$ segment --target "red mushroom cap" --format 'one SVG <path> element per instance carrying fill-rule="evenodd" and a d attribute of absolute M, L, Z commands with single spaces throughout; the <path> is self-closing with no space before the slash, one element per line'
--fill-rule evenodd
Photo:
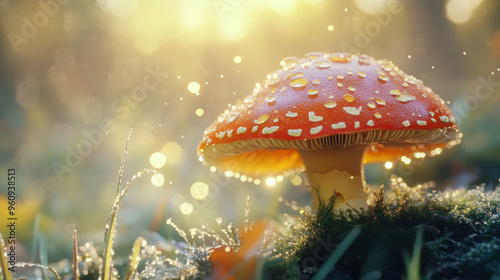
<path fill-rule="evenodd" d="M 418 152 L 428 153 L 436 148 L 459 143 L 460 134 L 454 118 L 442 99 L 415 77 L 406 74 L 389 60 L 376 60 L 370 56 L 336 53 L 309 53 L 304 59 L 286 58 L 281 62 L 282 68 L 269 74 L 263 85 L 258 84 L 251 95 L 220 116 L 205 132 L 198 151 L 200 158 L 208 164 L 227 170 L 253 176 L 268 174 L 277 174 L 303 169 L 303 163 L 296 149 L 312 150 L 355 145 L 366 145 L 371 147 L 366 154 L 366 161 L 392 159 Z"/>

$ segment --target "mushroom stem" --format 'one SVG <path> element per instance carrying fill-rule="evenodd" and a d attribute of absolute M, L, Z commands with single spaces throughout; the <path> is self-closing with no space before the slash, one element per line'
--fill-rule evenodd
<path fill-rule="evenodd" d="M 365 185 L 364 172 L 364 164 L 362 159 L 366 146 L 359 145 L 348 147 L 341 147 L 311 151 L 299 150 L 300 155 L 304 163 L 311 187 L 311 192 L 313 200 L 313 209 L 317 210 L 319 206 L 319 198 L 325 203 L 328 203 L 331 196 L 336 193 L 335 209 L 360 208 L 367 208 L 367 204 L 364 189 Z"/>

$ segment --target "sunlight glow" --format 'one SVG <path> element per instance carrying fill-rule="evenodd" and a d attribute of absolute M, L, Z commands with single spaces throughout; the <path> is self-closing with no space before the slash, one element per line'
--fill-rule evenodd
<path fill-rule="evenodd" d="M 274 186 L 276 183 L 276 179 L 271 177 L 269 178 L 267 178 L 266 181 L 266 185 L 270 187 Z"/>
<path fill-rule="evenodd" d="M 480 5 L 483 0 L 449 0 L 446 4 L 446 12 L 447 18 L 451 21 L 456 24 L 463 24 L 467 22 L 471 17 L 474 10 Z"/>

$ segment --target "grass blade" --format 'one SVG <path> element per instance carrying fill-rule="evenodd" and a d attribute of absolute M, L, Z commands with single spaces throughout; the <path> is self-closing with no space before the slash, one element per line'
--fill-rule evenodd
<path fill-rule="evenodd" d="M 407 271 L 407 275 L 406 279 L 409 280 L 419 280 L 421 279 L 420 272 L 420 267 L 421 253 L 423 238 L 423 227 L 420 227 L 417 232 L 413 248 L 413 252 L 411 258 L 406 254 L 404 255 L 405 259 L 405 266 Z"/>
<path fill-rule="evenodd" d="M 0 233 L 0 264 L 2 279 L 7 280 L 12 280 L 13 278 L 11 273 L 9 272 L 6 258 L 6 254 L 4 248 L 4 241 L 2 236 Z"/>
<path fill-rule="evenodd" d="M 129 264 L 125 273 L 123 280 L 131 280 L 135 271 L 136 271 L 140 261 L 140 256 L 141 248 L 145 242 L 146 242 L 144 238 L 140 237 L 138 238 L 137 238 L 133 245 L 132 252 L 129 258 Z"/>
<path fill-rule="evenodd" d="M 333 268 L 336 263 L 359 235 L 361 231 L 361 228 L 355 226 L 339 244 L 335 250 L 330 256 L 327 260 L 318 271 L 312 279 L 313 280 L 321 280 L 325 279 L 328 274 Z"/>
<path fill-rule="evenodd" d="M 17 263 L 16 267 L 35 267 L 39 268 L 46 269 L 53 273 L 57 280 L 61 280 L 61 279 L 59 275 L 56 270 L 52 267 L 47 266 L 35 263 L 30 263 L 21 262 Z"/>
<path fill-rule="evenodd" d="M 77 232 L 75 228 L 73 236 L 73 261 L 72 265 L 73 269 L 73 279 L 75 280 L 79 280 L 78 258 L 78 251 L 77 236 Z"/>

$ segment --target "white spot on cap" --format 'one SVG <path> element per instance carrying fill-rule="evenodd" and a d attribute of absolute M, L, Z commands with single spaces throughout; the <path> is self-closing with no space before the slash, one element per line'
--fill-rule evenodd
<path fill-rule="evenodd" d="M 359 121 L 355 121 L 354 126 L 356 129 L 360 127 L 360 122 Z"/>
<path fill-rule="evenodd" d="M 246 132 L 247 130 L 247 128 L 245 127 L 239 127 L 237 130 L 237 134 L 241 134 Z"/>
<path fill-rule="evenodd" d="M 410 126 L 410 122 L 407 120 L 403 121 L 402 124 L 406 127 Z"/>
<path fill-rule="evenodd" d="M 367 125 L 371 127 L 375 126 L 374 125 L 374 121 L 370 119 L 370 120 L 367 121 Z"/>
<path fill-rule="evenodd" d="M 321 116 L 316 116 L 314 112 L 312 111 L 310 111 L 308 115 L 309 117 L 309 121 L 314 122 L 318 122 L 323 120 L 323 117 Z"/>
<path fill-rule="evenodd" d="M 435 118 L 431 118 L 431 121 L 435 123 L 436 123 L 436 119 Z"/>
<path fill-rule="evenodd" d="M 434 117 L 433 116 L 436 114 L 434 112 L 430 111 L 429 112 L 430 116 Z"/>
<path fill-rule="evenodd" d="M 361 111 L 362 107 L 360 105 L 358 108 L 354 107 L 343 107 L 344 111 L 352 115 L 359 115 Z"/>
<path fill-rule="evenodd" d="M 254 125 L 252 129 L 252 131 L 253 133 L 257 131 L 258 130 L 258 126 L 256 125 Z"/>
<path fill-rule="evenodd" d="M 323 126 L 321 124 L 320 126 L 314 127 L 313 126 L 310 130 L 310 135 L 311 133 L 313 135 L 318 133 L 322 130 Z"/>
<path fill-rule="evenodd" d="M 338 122 L 340 123 L 333 124 L 331 125 L 332 129 L 339 129 L 346 128 L 346 126 L 345 122 Z"/>
<path fill-rule="evenodd" d="M 289 129 L 288 131 L 288 135 L 296 137 L 299 137 L 301 135 L 302 131 L 302 129 Z"/>
<path fill-rule="evenodd" d="M 287 118 L 288 117 L 297 117 L 298 115 L 298 113 L 289 111 L 286 113 Z"/>
<path fill-rule="evenodd" d="M 235 120 L 240 114 L 238 111 L 238 113 L 234 112 L 232 113 L 231 113 L 229 117 L 226 119 L 226 123 L 228 124 Z"/>
<path fill-rule="evenodd" d="M 413 96 L 409 94 L 408 94 L 405 90 L 402 94 L 398 95 L 396 99 L 401 102 L 406 102 L 410 101 L 415 100 L 415 96 Z"/>
<path fill-rule="evenodd" d="M 279 128 L 279 126 L 274 126 L 270 127 L 264 127 L 262 131 L 262 134 L 270 134 L 278 130 Z"/>
<path fill-rule="evenodd" d="M 427 122 L 423 120 L 417 120 L 417 122 L 416 120 L 417 124 L 422 126 L 427 125 Z"/>
<path fill-rule="evenodd" d="M 277 99 L 273 96 L 267 96 L 265 99 L 267 103 L 271 103 L 275 101 Z"/>
<path fill-rule="evenodd" d="M 232 135 L 233 129 L 231 129 L 227 131 L 227 137 L 231 137 Z"/>
<path fill-rule="evenodd" d="M 449 117 L 442 115 L 444 116 L 440 116 L 440 120 L 445 123 L 448 123 L 449 121 Z"/>
<path fill-rule="evenodd" d="M 221 139 L 225 136 L 226 132 L 227 131 L 223 131 L 219 132 L 220 133 L 216 136 L 220 139 Z"/>

